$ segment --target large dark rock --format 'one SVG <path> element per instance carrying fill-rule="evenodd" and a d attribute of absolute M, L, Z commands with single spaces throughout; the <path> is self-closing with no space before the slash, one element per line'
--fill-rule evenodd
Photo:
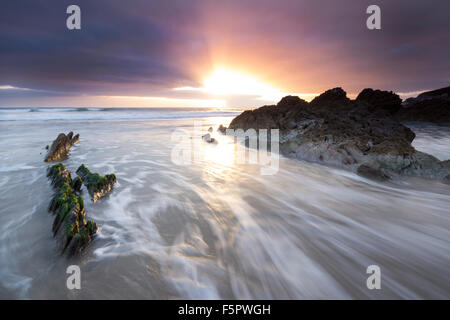
<path fill-rule="evenodd" d="M 449 174 L 448 168 L 444 166 L 435 158 L 426 158 L 423 153 L 418 152 L 412 147 L 411 143 L 415 137 L 415 133 L 400 123 L 391 115 L 399 106 L 401 101 L 398 96 L 390 92 L 368 89 L 363 90 L 356 100 L 347 99 L 346 92 L 339 87 L 325 92 L 308 103 L 298 98 L 287 97 L 274 106 L 264 106 L 258 109 L 244 112 L 232 120 L 229 129 L 256 129 L 280 129 L 280 152 L 287 156 L 348 168 L 356 171 L 361 165 L 370 163 L 370 168 L 365 166 L 361 167 L 360 174 L 382 177 L 387 176 L 389 172 L 401 174 L 423 176 L 433 178 L 442 178 Z"/>
<path fill-rule="evenodd" d="M 400 121 L 409 122 L 429 122 L 441 124 L 450 124 L 450 87 L 440 89 L 426 92 L 419 95 L 415 98 L 410 98 L 405 101 L 396 116 Z"/>
<path fill-rule="evenodd" d="M 47 162 L 60 161 L 66 158 L 71 146 L 79 142 L 79 135 L 73 136 L 73 132 L 71 132 L 67 135 L 63 134 L 65 133 L 60 133 L 56 139 L 53 142 L 46 156 L 44 161 Z"/>
<path fill-rule="evenodd" d="M 448 87 L 447 87 L 430 91 L 424 92 L 418 95 L 417 99 L 432 99 L 436 98 L 449 100 L 450 98 L 450 86 Z"/>
<path fill-rule="evenodd" d="M 82 179 L 84 184 L 87 188 L 90 195 L 94 203 L 99 199 L 106 195 L 112 190 L 113 186 L 117 181 L 115 174 L 110 174 L 102 176 L 97 173 L 92 173 L 83 163 L 76 171 L 77 175 Z"/>
<path fill-rule="evenodd" d="M 285 106 L 289 107 L 290 106 L 294 106 L 302 103 L 303 100 L 301 99 L 297 96 L 285 96 L 287 97 L 283 97 L 277 104 L 278 107 L 282 107 Z"/>
<path fill-rule="evenodd" d="M 79 186 L 79 179 L 72 180 L 70 172 L 60 163 L 48 168 L 47 175 L 51 180 L 52 184 L 56 191 L 49 205 L 49 211 L 53 213 L 55 217 L 52 228 L 54 237 L 60 239 L 62 251 L 67 251 L 71 254 L 79 253 L 84 248 L 91 242 L 92 238 L 98 229 L 96 223 L 91 220 L 86 220 L 86 213 L 82 196 L 81 197 Z"/>
<path fill-rule="evenodd" d="M 314 106 L 317 105 L 322 106 L 326 105 L 330 106 L 335 105 L 341 106 L 346 104 L 350 102 L 350 101 L 349 97 L 348 99 L 346 93 L 342 88 L 338 87 L 339 88 L 334 88 L 326 91 L 313 99 L 310 103 L 310 104 Z"/>
<path fill-rule="evenodd" d="M 401 107 L 402 100 L 398 95 L 390 91 L 390 92 L 378 90 L 374 90 L 370 88 L 366 88 L 357 96 L 356 101 L 359 102 L 364 102 L 368 104 L 368 108 L 371 113 L 376 113 L 380 116 L 385 115 L 391 115 L 397 112 Z"/>

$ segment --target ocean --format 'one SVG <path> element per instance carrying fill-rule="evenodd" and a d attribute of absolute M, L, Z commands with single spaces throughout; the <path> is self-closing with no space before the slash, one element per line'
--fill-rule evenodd
<path fill-rule="evenodd" d="M 236 144 L 232 138 L 212 133 L 218 144 L 204 144 L 192 129 L 200 125 L 203 132 L 220 124 L 227 126 L 240 110 L 186 109 L 12 108 L 0 111 L 0 298 L 29 299 L 356 299 L 428 298 L 448 299 L 450 294 L 450 186 L 439 181 L 404 177 L 381 183 L 368 180 L 345 170 L 280 156 L 278 172 L 271 175 L 261 175 L 261 164 L 236 162 Z M 99 174 L 115 173 L 118 181 L 110 195 L 94 204 L 84 194 L 87 216 L 99 224 L 99 233 L 81 256 L 69 257 L 60 253 L 51 232 L 53 217 L 47 210 L 53 191 L 46 176 L 45 149 L 60 132 L 80 133 L 80 142 L 71 149 L 69 158 L 63 162 L 73 174 L 82 163 Z M 450 129 L 431 125 L 411 125 L 417 136 L 413 144 L 419 150 L 430 153 L 442 160 L 450 158 Z M 173 132 L 184 133 L 192 140 L 200 142 L 193 160 L 180 165 L 173 161 L 174 151 L 179 143 Z M 81 272 L 81 290 L 67 290 L 68 265 L 79 265 Z M 381 289 L 368 289 L 366 282 L 368 277 L 367 268 L 372 265 L 379 266 L 381 273 Z"/>

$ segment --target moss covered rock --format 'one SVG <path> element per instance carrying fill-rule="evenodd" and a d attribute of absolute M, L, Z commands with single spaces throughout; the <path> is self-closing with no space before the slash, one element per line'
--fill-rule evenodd
<path fill-rule="evenodd" d="M 52 185 L 56 188 L 58 188 L 62 186 L 67 183 L 67 184 L 71 185 L 72 183 L 71 175 L 70 171 L 68 171 L 62 163 L 60 163 L 55 165 L 48 167 L 47 171 L 47 175 L 51 180 Z"/>
<path fill-rule="evenodd" d="M 62 239 L 62 251 L 68 250 L 72 254 L 80 252 L 85 246 L 91 242 L 93 236 L 98 230 L 96 223 L 91 220 L 86 221 L 86 212 L 84 208 L 84 202 L 81 193 L 82 178 L 78 177 L 72 181 L 70 172 L 61 164 L 57 164 L 48 168 L 48 177 L 52 179 L 52 184 L 56 190 L 48 210 L 55 214 L 55 218 L 53 224 L 53 235 Z"/>
<path fill-rule="evenodd" d="M 113 174 L 102 176 L 97 173 L 92 173 L 83 163 L 76 171 L 77 175 L 82 179 L 84 184 L 87 188 L 89 193 L 91 196 L 94 203 L 99 199 L 104 196 L 112 190 L 113 186 L 117 181 L 117 177 Z"/>

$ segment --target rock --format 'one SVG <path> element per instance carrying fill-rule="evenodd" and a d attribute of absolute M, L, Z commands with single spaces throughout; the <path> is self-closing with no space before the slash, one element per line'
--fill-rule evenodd
<path fill-rule="evenodd" d="M 385 181 L 390 179 L 390 176 L 384 173 L 381 169 L 372 167 L 368 164 L 361 164 L 357 169 L 357 173 L 362 176 L 369 179 L 381 181 Z"/>
<path fill-rule="evenodd" d="M 335 104 L 344 105 L 351 101 L 347 98 L 346 93 L 342 88 L 338 87 L 339 88 L 334 88 L 326 91 L 317 97 L 313 99 L 310 103 L 312 105 L 333 105 Z"/>
<path fill-rule="evenodd" d="M 79 134 L 78 134 L 74 136 L 71 141 L 72 145 L 77 144 L 79 141 Z"/>
<path fill-rule="evenodd" d="M 71 146 L 78 142 L 79 138 L 79 134 L 73 137 L 73 132 L 71 132 L 67 135 L 63 134 L 65 133 L 60 133 L 56 139 L 53 142 L 48 152 L 44 161 L 46 162 L 50 162 L 64 160 L 67 156 L 67 154 Z"/>
<path fill-rule="evenodd" d="M 61 163 L 48 167 L 47 172 L 47 177 L 51 178 L 51 183 L 53 187 L 58 188 L 62 187 L 65 184 L 71 185 L 72 184 L 72 180 L 70 171 L 68 171 L 62 163 Z"/>
<path fill-rule="evenodd" d="M 113 186 L 117 181 L 116 176 L 112 174 L 105 175 L 104 177 L 96 173 L 91 173 L 89 169 L 83 164 L 76 171 L 77 175 L 83 180 L 83 184 L 87 187 L 89 193 L 94 203 L 99 199 L 106 195 L 112 190 Z"/>
<path fill-rule="evenodd" d="M 414 98 L 409 98 L 403 103 L 402 107 L 396 115 L 396 118 L 401 121 L 408 122 L 429 122 L 441 124 L 450 124 L 450 87 L 446 87 L 441 89 L 425 92 Z"/>
<path fill-rule="evenodd" d="M 303 101 L 297 96 L 289 96 L 291 95 L 284 97 L 279 101 L 277 105 L 278 107 L 287 106 L 294 106 L 301 103 Z"/>
<path fill-rule="evenodd" d="M 217 143 L 217 142 L 214 138 L 213 139 L 209 133 L 202 136 L 203 141 L 210 143 Z"/>
<path fill-rule="evenodd" d="M 366 88 L 357 96 L 356 101 L 360 102 L 364 102 L 368 104 L 370 112 L 376 112 L 380 114 L 386 113 L 387 115 L 391 115 L 397 112 L 401 107 L 402 101 L 398 95 L 390 91 L 390 92 L 378 90 L 374 90 L 369 88 Z"/>
<path fill-rule="evenodd" d="M 47 175 L 51 180 L 56 191 L 49 205 L 49 211 L 53 213 L 55 217 L 52 228 L 54 237 L 58 237 L 61 241 L 62 252 L 68 251 L 71 254 L 80 253 L 83 248 L 90 243 L 98 228 L 96 223 L 91 220 L 86 220 L 86 212 L 84 208 L 84 204 L 79 187 L 77 192 L 77 189 L 80 180 L 76 179 L 72 181 L 70 172 L 61 164 L 57 164 L 48 168 Z"/>
<path fill-rule="evenodd" d="M 81 177 L 77 176 L 76 178 L 72 180 L 72 184 L 71 185 L 74 191 L 77 192 L 81 192 L 82 185 L 83 183 L 83 179 L 82 181 Z"/>
<path fill-rule="evenodd" d="M 424 92 L 418 95 L 419 96 L 415 99 L 418 100 L 426 100 L 435 99 L 450 100 L 450 86 L 448 87 L 447 87 L 435 90 Z"/>
<path fill-rule="evenodd" d="M 220 124 L 217 130 L 218 132 L 222 134 L 226 134 L 226 130 L 227 128 L 225 127 L 221 124 Z"/>
<path fill-rule="evenodd" d="M 439 160 L 431 156 L 427 157 L 413 148 L 411 143 L 415 137 L 415 133 L 399 122 L 392 114 L 400 105 L 401 100 L 392 92 L 368 89 L 363 90 L 355 100 L 348 99 L 344 90 L 336 88 L 325 92 L 308 103 L 298 98 L 287 97 L 274 106 L 266 106 L 253 110 L 246 111 L 232 120 L 229 129 L 256 129 L 280 129 L 280 152 L 286 156 L 302 159 L 345 168 L 355 171 L 362 165 L 368 163 L 373 164 L 372 170 L 363 165 L 359 170 L 361 174 L 371 175 L 375 178 L 379 179 L 392 173 L 442 179 L 450 172 Z"/>

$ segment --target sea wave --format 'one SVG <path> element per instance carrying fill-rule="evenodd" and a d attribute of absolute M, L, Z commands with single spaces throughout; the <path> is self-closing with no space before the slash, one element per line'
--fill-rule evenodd
<path fill-rule="evenodd" d="M 227 117 L 239 115 L 240 111 L 232 110 L 216 110 L 195 108 L 191 109 L 148 108 L 144 109 L 134 108 L 123 108 L 119 109 L 113 108 L 17 108 L 13 109 L 0 109 L 0 121 L 34 121 L 57 120 L 114 120 L 165 119 L 192 118 L 215 117 Z"/>

